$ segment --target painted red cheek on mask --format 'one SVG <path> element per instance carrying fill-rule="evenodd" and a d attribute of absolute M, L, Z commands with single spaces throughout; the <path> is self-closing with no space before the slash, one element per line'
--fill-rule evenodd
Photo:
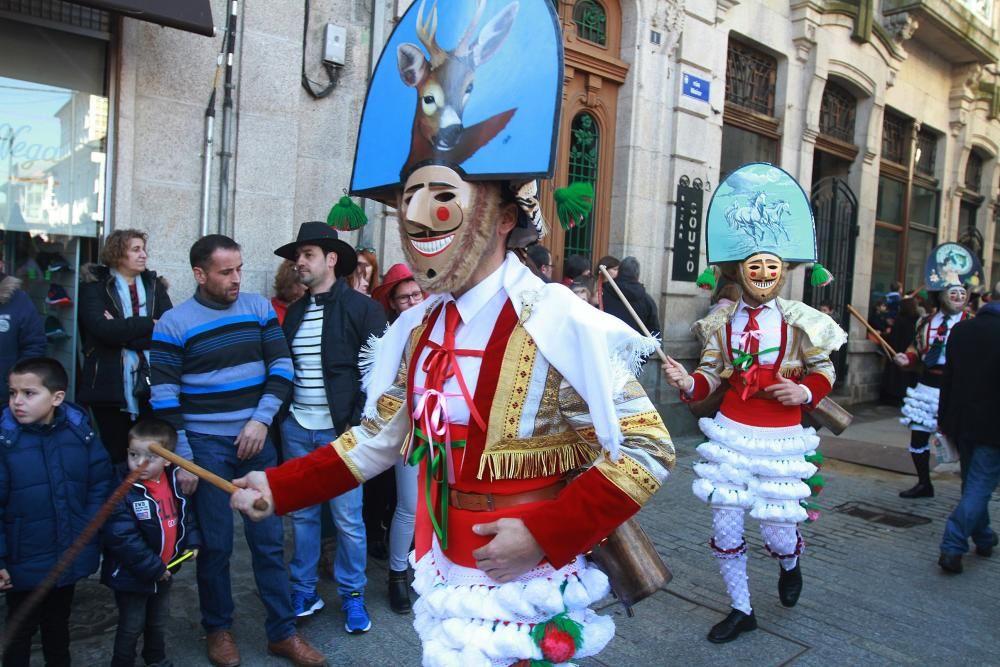
<path fill-rule="evenodd" d="M 772 271 L 770 274 L 773 279 L 776 275 L 776 272 Z"/>
<path fill-rule="evenodd" d="M 751 271 L 750 274 L 751 278 L 755 278 L 757 276 L 757 272 L 755 271 Z"/>
<path fill-rule="evenodd" d="M 436 216 L 438 220 L 443 222 L 448 220 L 450 217 L 450 212 L 447 207 L 441 206 L 436 211 Z"/>

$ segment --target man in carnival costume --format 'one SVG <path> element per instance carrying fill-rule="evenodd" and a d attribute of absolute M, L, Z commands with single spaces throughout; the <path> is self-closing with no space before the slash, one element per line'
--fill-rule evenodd
<path fill-rule="evenodd" d="M 694 324 L 695 333 L 705 342 L 698 367 L 691 375 L 672 358 L 662 367 L 669 384 L 681 390 L 684 401 L 702 401 L 724 382 L 729 384 L 715 418 L 704 418 L 698 423 L 708 440 L 697 448 L 703 459 L 695 465 L 694 493 L 712 507 L 714 532 L 710 544 L 731 598 L 732 612 L 709 631 L 708 640 L 720 644 L 758 627 L 748 592 L 744 510 L 759 521 L 767 551 L 780 562 L 778 596 L 785 607 L 795 606 L 803 586 L 799 559 L 804 545 L 796 525 L 815 516 L 815 506 L 806 500 L 823 485 L 816 468 L 821 460 L 815 431 L 801 427 L 802 410 L 811 410 L 830 392 L 836 376 L 829 354 L 842 346 L 848 337 L 831 318 L 803 304 L 777 297 L 793 262 L 815 262 L 815 231 L 810 204 L 798 183 L 783 170 L 765 163 L 747 164 L 728 176 L 712 197 L 706 227 L 708 260 L 741 285 L 743 297 L 735 304 L 718 310 Z M 815 285 L 830 277 L 818 263 L 812 270 Z"/>
<path fill-rule="evenodd" d="M 418 3 L 404 15 L 389 41 L 372 80 L 361 125 L 351 191 L 398 205 L 401 242 L 417 282 L 431 297 L 405 312 L 372 347 L 364 381 L 367 397 L 364 421 L 312 455 L 238 480 L 233 505 L 254 517 L 253 501 L 263 495 L 279 515 L 330 498 L 392 466 L 400 456 L 419 469 L 414 588 L 418 593 L 414 624 L 423 644 L 423 665 L 499 666 L 564 663 L 598 653 L 614 635 L 613 621 L 588 609 L 609 592 L 607 577 L 582 556 L 640 508 L 663 483 L 675 458 L 668 431 L 633 374 L 657 344 L 588 306 L 561 285 L 546 285 L 507 251 L 538 240 L 545 230 L 535 195 L 535 179 L 551 175 L 563 74 L 561 35 L 548 0 L 439 0 L 432 9 Z"/>
<path fill-rule="evenodd" d="M 965 310 L 969 297 L 969 289 L 982 285 L 980 262 L 966 247 L 949 241 L 934 248 L 925 265 L 924 283 L 938 309 L 917 321 L 915 339 L 905 352 L 895 355 L 894 362 L 903 368 L 921 364 L 921 377 L 916 387 L 907 389 L 903 404 L 901 422 L 911 428 L 910 450 L 918 478 L 917 485 L 898 494 L 903 498 L 934 497 L 934 490 L 930 478 L 930 436 L 937 431 L 938 409 L 941 381 L 945 369 L 947 340 L 954 325 L 970 316 Z"/>

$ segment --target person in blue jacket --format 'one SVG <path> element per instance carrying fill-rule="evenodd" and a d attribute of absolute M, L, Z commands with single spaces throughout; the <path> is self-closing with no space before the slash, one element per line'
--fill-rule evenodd
<path fill-rule="evenodd" d="M 9 373 L 9 404 L 0 417 L 0 588 L 6 591 L 9 644 L 3 656 L 3 667 L 29 667 L 32 635 L 40 628 L 45 664 L 50 667 L 69 666 L 69 619 L 76 582 L 97 570 L 100 554 L 96 540 L 87 544 L 51 588 L 14 628 L 10 621 L 94 516 L 109 495 L 112 473 L 109 457 L 89 423 L 85 411 L 64 401 L 69 379 L 64 368 L 54 358 L 38 357 L 18 361 Z"/>
<path fill-rule="evenodd" d="M 177 434 L 173 427 L 162 419 L 148 418 L 137 422 L 128 433 L 127 462 L 117 466 L 118 479 L 123 480 L 132 471 L 142 470 L 122 500 L 117 504 L 103 530 L 105 553 L 102 569 L 102 582 L 114 590 L 119 616 L 111 667 L 134 667 L 138 638 L 143 637 L 143 658 L 147 666 L 167 667 L 170 663 L 165 652 L 165 630 L 169 615 L 169 596 L 172 578 L 180 563 L 171 567 L 171 563 L 190 552 L 196 555 L 201 539 L 190 502 L 181 491 L 174 468 L 168 468 L 169 463 L 149 450 L 151 443 L 172 451 L 176 448 Z"/>
<path fill-rule="evenodd" d="M 6 397 L 8 393 L 7 378 L 11 368 L 20 359 L 43 356 L 46 352 L 47 340 L 44 331 L 43 321 L 28 295 L 21 288 L 21 282 L 18 278 L 4 274 L 0 267 L 0 392 L 0 396 Z"/>

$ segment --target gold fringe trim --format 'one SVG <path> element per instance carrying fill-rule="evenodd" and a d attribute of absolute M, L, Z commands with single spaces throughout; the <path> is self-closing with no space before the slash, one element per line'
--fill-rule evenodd
<path fill-rule="evenodd" d="M 503 443 L 505 448 L 484 452 L 480 459 L 480 465 L 477 475 L 478 479 L 482 479 L 488 467 L 491 480 L 522 479 L 565 473 L 591 463 L 596 459 L 598 453 L 586 443 L 579 440 L 574 436 L 575 442 L 558 444 L 541 447 L 524 446 L 533 440 L 525 440 Z"/>
<path fill-rule="evenodd" d="M 801 366 L 796 367 L 782 367 L 779 371 L 780 375 L 787 378 L 796 377 L 800 377 L 806 374 L 806 369 Z"/>

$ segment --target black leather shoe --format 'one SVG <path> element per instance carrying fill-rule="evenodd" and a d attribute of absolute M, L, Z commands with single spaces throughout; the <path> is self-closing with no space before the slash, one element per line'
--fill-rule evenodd
<path fill-rule="evenodd" d="M 899 497 L 907 499 L 926 497 L 934 497 L 934 489 L 931 483 L 918 483 L 910 489 L 900 492 Z"/>
<path fill-rule="evenodd" d="M 722 621 L 714 626 L 708 634 L 707 639 L 713 643 L 725 643 L 735 640 L 742 632 L 755 630 L 757 627 L 757 622 L 753 611 L 748 615 L 741 611 L 736 609 L 732 609 L 729 615 Z"/>
<path fill-rule="evenodd" d="M 987 545 L 975 545 L 975 553 L 982 557 L 991 557 L 993 552 L 993 548 L 997 546 L 1000 542 L 1000 538 L 995 532 L 991 543 Z"/>
<path fill-rule="evenodd" d="M 782 605 L 789 608 L 795 606 L 801 594 L 803 583 L 801 572 L 800 564 L 798 561 L 792 570 L 785 570 L 782 568 L 779 575 L 778 588 L 779 598 Z"/>
<path fill-rule="evenodd" d="M 939 566 L 946 572 L 954 574 L 959 574 L 963 572 L 962 558 L 960 554 L 951 554 L 941 553 L 938 562 Z"/>
<path fill-rule="evenodd" d="M 409 592 L 409 584 L 406 571 L 398 571 L 390 570 L 389 574 L 388 585 L 389 602 L 392 610 L 399 614 L 408 614 L 412 611 L 412 607 Z"/>

